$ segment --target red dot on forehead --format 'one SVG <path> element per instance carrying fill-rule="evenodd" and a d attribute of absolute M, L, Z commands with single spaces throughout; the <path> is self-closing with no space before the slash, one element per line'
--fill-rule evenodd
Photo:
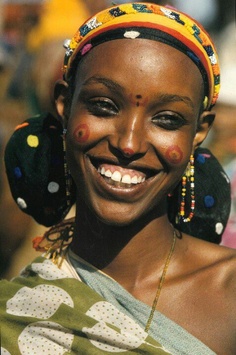
<path fill-rule="evenodd" d="M 90 134 L 89 126 L 86 124 L 81 124 L 77 126 L 77 127 L 74 131 L 73 136 L 77 142 L 81 143 L 85 143 L 88 139 Z"/>
<path fill-rule="evenodd" d="M 183 153 L 180 148 L 176 145 L 172 145 L 166 150 L 165 155 L 166 157 L 171 163 L 176 164 L 180 163 L 182 161 L 183 157 Z"/>
<path fill-rule="evenodd" d="M 129 99 L 132 104 L 138 107 L 140 106 L 144 106 L 146 105 L 148 101 L 148 97 L 147 97 L 142 98 L 144 97 L 140 94 L 137 94 L 135 95 L 131 93 L 130 95 L 129 93 Z"/>

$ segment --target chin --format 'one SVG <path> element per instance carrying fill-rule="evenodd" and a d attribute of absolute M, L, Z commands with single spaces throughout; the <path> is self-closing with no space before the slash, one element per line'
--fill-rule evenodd
<path fill-rule="evenodd" d="M 156 218 L 158 216 L 163 215 L 162 211 L 158 211 L 156 204 L 153 208 L 149 207 L 145 207 L 139 203 L 138 206 L 134 204 L 127 206 L 123 204 L 120 206 L 107 206 L 103 203 L 101 208 L 101 206 L 97 206 L 93 209 L 94 213 L 100 221 L 106 225 L 117 227 L 121 227 L 130 226 L 135 223 L 136 225 L 140 224 L 141 225 L 144 220 Z"/>

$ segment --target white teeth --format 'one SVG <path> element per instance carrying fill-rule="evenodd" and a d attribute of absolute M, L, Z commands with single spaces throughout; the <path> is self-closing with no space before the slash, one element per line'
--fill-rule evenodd
<path fill-rule="evenodd" d="M 131 179 L 130 175 L 126 174 L 122 177 L 122 178 L 121 182 L 125 184 L 131 184 Z"/>
<path fill-rule="evenodd" d="M 121 173 L 118 171 L 116 171 L 112 174 L 111 179 L 116 182 L 120 182 L 121 180 Z"/>
<path fill-rule="evenodd" d="M 105 172 L 105 176 L 111 178 L 112 176 L 112 174 L 110 170 L 106 170 Z"/>
<path fill-rule="evenodd" d="M 138 179 L 137 176 L 133 176 L 135 177 L 132 177 L 131 182 L 133 184 L 137 184 L 138 183 Z"/>
<path fill-rule="evenodd" d="M 145 177 L 139 176 L 136 175 L 132 177 L 128 174 L 123 175 L 118 171 L 116 169 L 116 171 L 112 173 L 110 169 L 107 169 L 107 170 L 103 167 L 98 167 L 98 172 L 102 175 L 108 178 L 109 178 L 115 182 L 121 182 L 121 183 L 129 185 L 134 184 L 138 184 L 145 181 Z"/>

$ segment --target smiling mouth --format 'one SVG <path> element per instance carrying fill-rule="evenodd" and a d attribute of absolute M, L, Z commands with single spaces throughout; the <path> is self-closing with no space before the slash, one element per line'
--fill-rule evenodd
<path fill-rule="evenodd" d="M 117 187 L 131 187 L 138 184 L 143 183 L 146 179 L 146 177 L 140 174 L 140 173 L 136 171 L 134 172 L 133 170 L 129 171 L 129 169 L 125 169 L 125 171 L 120 171 L 120 167 L 116 166 L 112 166 L 106 167 L 103 165 L 98 167 L 98 171 L 101 175 L 106 181 L 108 183 Z"/>
<path fill-rule="evenodd" d="M 108 184 L 116 187 L 125 188 L 130 188 L 141 184 L 145 182 L 149 178 L 158 173 L 150 170 L 152 169 L 142 169 L 143 171 L 139 169 L 132 169 L 124 167 L 108 162 L 99 162 L 95 160 L 91 159 L 92 164 L 93 164 L 97 171 Z"/>

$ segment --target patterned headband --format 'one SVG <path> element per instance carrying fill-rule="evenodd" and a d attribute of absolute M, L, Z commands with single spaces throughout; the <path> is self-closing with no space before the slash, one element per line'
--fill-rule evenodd
<path fill-rule="evenodd" d="M 137 38 L 144 38 L 159 41 L 170 45 L 186 54 L 197 66 L 202 74 L 205 90 L 204 109 L 209 109 L 213 107 L 218 97 L 220 85 L 220 73 L 216 51 L 213 42 L 201 25 L 187 15 L 173 9 L 149 3 L 131 3 L 111 7 L 100 12 L 91 18 L 80 27 L 72 39 L 66 41 L 64 45 L 66 49 L 63 71 L 65 80 L 69 80 L 73 75 L 77 65 L 81 58 L 94 47 L 107 41 L 124 38 L 134 39 Z"/>

